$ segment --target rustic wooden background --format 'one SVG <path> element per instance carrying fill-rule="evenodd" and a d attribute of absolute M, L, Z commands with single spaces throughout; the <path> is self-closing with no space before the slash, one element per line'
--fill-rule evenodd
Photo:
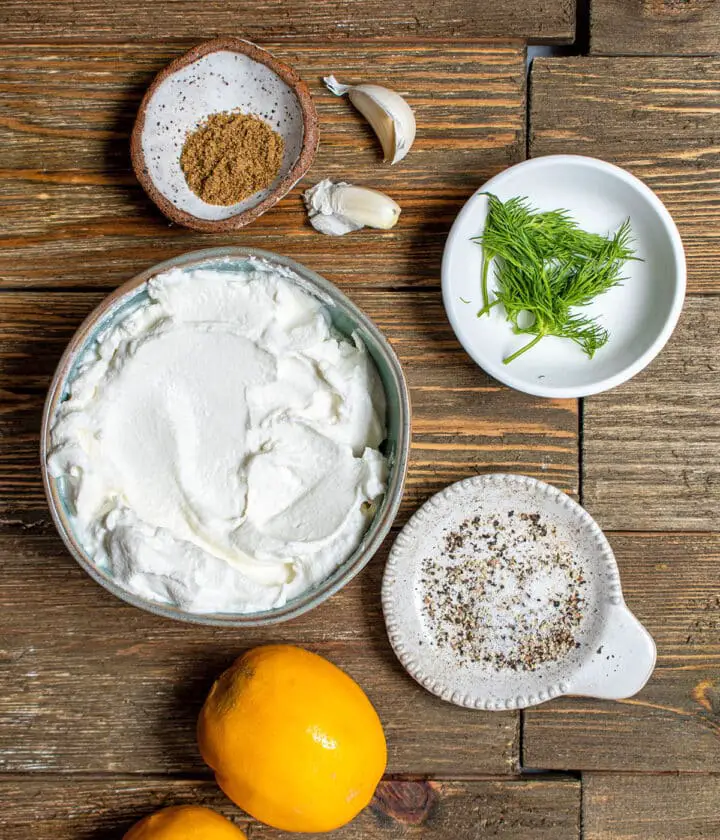
<path fill-rule="evenodd" d="M 591 12 L 581 0 L 421 0 L 391 5 L 377 0 L 313 4 L 290 0 L 256 2 L 5 0 L 0 6 L 0 816 L 2 840 L 118 840 L 136 818 L 167 803 L 202 802 L 221 809 L 259 839 L 281 835 L 249 821 L 218 793 L 194 745 L 194 719 L 213 677 L 245 648 L 265 641 L 290 640 L 326 655 L 355 676 L 371 695 L 386 726 L 390 751 L 388 774 L 369 809 L 338 837 L 500 838 L 504 840 L 689 840 L 720 837 L 720 391 L 717 378 L 720 350 L 720 3 L 715 0 L 593 0 Z M 68 556 L 50 523 L 42 493 L 38 461 L 38 428 L 44 393 L 63 348 L 82 319 L 108 291 L 146 266 L 188 250 L 227 243 L 254 245 L 294 256 L 337 283 L 376 320 L 400 354 L 415 407 L 412 461 L 399 527 L 427 496 L 451 481 L 483 471 L 517 471 L 545 479 L 579 498 L 607 530 L 618 557 L 628 603 L 658 640 L 658 670 L 638 697 L 619 703 L 562 699 L 523 713 L 476 713 L 441 703 L 407 677 L 389 649 L 378 603 L 387 544 L 358 579 L 313 613 L 275 629 L 240 632 L 178 625 L 123 606 L 86 577 Z M 690 296 L 672 343 L 644 373 L 615 391 L 583 401 L 546 401 L 514 393 L 490 379 L 464 355 L 444 317 L 439 290 L 439 266 L 444 238 L 459 207 L 485 179 L 527 156 L 574 151 L 614 161 L 636 173 L 657 191 L 678 221 L 688 254 Z M 312 87 L 321 117 L 322 147 L 309 176 L 281 204 L 244 231 L 228 236 L 200 235 L 168 224 L 145 197 L 129 169 L 128 136 L 143 90 L 161 66 L 196 42 L 220 34 L 250 36 L 296 67 Z M 362 232 L 338 241 L 317 235 L 305 222 L 300 191 L 324 176 L 347 176 L 390 192 L 404 208 L 401 224 L 388 234 Z M 410 156 L 395 168 L 381 166 L 376 142 L 359 116 L 319 84 L 327 71 L 351 80 L 374 79 L 404 91 L 417 113 L 418 139 Z M 589 45 L 589 55 L 539 58 L 526 74 L 526 43 Z"/>

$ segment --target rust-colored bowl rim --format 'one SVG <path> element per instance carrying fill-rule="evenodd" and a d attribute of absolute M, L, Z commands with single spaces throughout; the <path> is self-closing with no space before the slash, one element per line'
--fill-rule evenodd
<path fill-rule="evenodd" d="M 183 226 L 205 232 L 225 232 L 240 229 L 253 221 L 272 207 L 290 191 L 309 169 L 314 159 L 319 142 L 319 130 L 317 113 L 308 87 L 291 66 L 277 59 L 268 51 L 249 41 L 234 37 L 222 37 L 202 43 L 176 59 L 159 72 L 147 90 L 141 102 L 131 135 L 130 147 L 132 164 L 136 177 L 147 194 L 166 217 Z M 170 76 L 207 55 L 221 51 L 229 51 L 243 54 L 272 70 L 297 96 L 302 113 L 304 132 L 301 152 L 292 167 L 275 189 L 262 201 L 253 207 L 224 219 L 216 220 L 201 219 L 179 208 L 159 191 L 149 173 L 142 147 L 142 136 L 147 108 L 158 87 Z"/>
<path fill-rule="evenodd" d="M 400 362 L 391 345 L 374 322 L 333 284 L 307 267 L 289 258 L 259 249 L 230 246 L 185 253 L 148 268 L 112 292 L 85 319 L 72 338 L 59 363 L 50 386 L 43 411 L 40 440 L 41 471 L 45 493 L 53 522 L 70 554 L 90 577 L 121 600 L 155 615 L 195 624 L 230 627 L 248 627 L 272 625 L 294 618 L 320 605 L 350 582 L 372 559 L 389 533 L 399 511 L 407 472 L 411 438 L 411 409 L 409 391 Z M 386 492 L 379 511 L 361 542 L 352 555 L 319 584 L 280 607 L 256 613 L 191 613 L 172 605 L 148 600 L 126 590 L 93 562 L 77 539 L 57 481 L 51 476 L 47 467 L 52 423 L 75 365 L 100 328 L 106 326 L 129 299 L 138 294 L 152 277 L 174 268 L 188 269 L 230 259 L 243 260 L 257 258 L 291 270 L 328 305 L 352 321 L 385 372 L 384 388 L 390 404 L 391 390 L 397 405 L 395 418 L 388 417 L 389 436 L 395 443 Z"/>

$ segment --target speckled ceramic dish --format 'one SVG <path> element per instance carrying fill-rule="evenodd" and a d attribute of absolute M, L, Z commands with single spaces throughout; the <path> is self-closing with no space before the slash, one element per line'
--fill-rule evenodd
<path fill-rule="evenodd" d="M 161 263 L 143 272 L 112 293 L 81 325 L 62 357 L 50 387 L 43 417 L 41 433 L 41 464 L 45 489 L 53 520 L 70 553 L 91 577 L 116 596 L 136 606 L 162 616 L 196 623 L 223 626 L 253 626 L 277 623 L 297 616 L 320 604 L 340 589 L 362 570 L 379 547 L 392 525 L 401 501 L 410 443 L 410 408 L 407 388 L 398 359 L 379 329 L 346 297 L 332 284 L 309 269 L 287 258 L 256 249 L 226 247 L 192 252 Z M 326 307 L 334 327 L 345 336 L 357 334 L 365 344 L 377 367 L 387 398 L 387 438 L 382 448 L 390 463 L 387 490 L 368 530 L 354 553 L 318 586 L 273 610 L 246 614 L 215 613 L 199 614 L 186 612 L 173 605 L 147 600 L 127 591 L 116 582 L 108 569 L 99 567 L 86 552 L 74 533 L 70 505 L 62 477 L 57 480 L 47 472 L 47 457 L 50 447 L 50 432 L 58 404 L 66 398 L 86 351 L 110 327 L 147 302 L 147 280 L 170 269 L 192 270 L 202 267 L 238 272 L 255 269 L 258 260 L 270 263 L 284 274 L 285 278 L 321 300 Z"/>
<path fill-rule="evenodd" d="M 383 583 L 382 602 L 391 644 L 404 667 L 422 686 L 443 699 L 470 708 L 499 710 L 529 707 L 557 696 L 571 694 L 613 699 L 631 696 L 641 689 L 654 669 L 656 650 L 652 638 L 625 605 L 613 551 L 599 527 L 584 509 L 556 488 L 528 477 L 515 475 L 485 475 L 461 481 L 436 494 L 418 510 L 398 536 L 389 556 Z"/>
<path fill-rule="evenodd" d="M 158 74 L 143 98 L 131 137 L 131 152 L 133 167 L 140 182 L 150 197 L 165 215 L 179 224 L 203 231 L 226 231 L 241 228 L 256 219 L 286 195 L 309 168 L 314 158 L 319 140 L 317 115 L 308 88 L 293 69 L 256 45 L 242 39 L 225 37 L 203 43 L 174 61 Z M 186 136 L 212 113 L 237 111 L 262 117 L 284 140 L 284 154 L 279 174 L 269 187 L 236 204 L 225 206 L 207 204 L 190 190 L 180 165 L 180 158 Z"/>

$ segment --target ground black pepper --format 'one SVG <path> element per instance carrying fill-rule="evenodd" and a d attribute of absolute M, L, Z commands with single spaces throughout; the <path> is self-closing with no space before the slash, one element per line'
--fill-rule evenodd
<path fill-rule="evenodd" d="M 451 650 L 463 663 L 483 663 L 496 670 L 534 671 L 542 664 L 559 660 L 580 645 L 575 636 L 584 618 L 586 579 L 583 565 L 577 556 L 558 539 L 555 526 L 544 522 L 540 513 L 512 511 L 503 516 L 467 518 L 457 527 L 444 531 L 442 551 L 423 560 L 420 583 L 424 616 L 436 645 Z"/>

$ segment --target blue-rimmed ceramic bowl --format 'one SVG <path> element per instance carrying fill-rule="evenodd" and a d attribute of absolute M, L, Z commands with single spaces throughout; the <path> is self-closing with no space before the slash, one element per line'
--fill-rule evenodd
<path fill-rule="evenodd" d="M 70 553 L 89 575 L 113 594 L 125 601 L 155 614 L 184 621 L 217 626 L 256 626 L 277 623 L 297 616 L 320 604 L 344 586 L 364 568 L 385 538 L 396 516 L 402 496 L 410 443 L 410 407 L 407 387 L 399 361 L 386 339 L 372 321 L 330 282 L 293 260 L 263 250 L 235 247 L 225 247 L 191 252 L 158 264 L 136 276 L 107 297 L 86 319 L 73 337 L 60 362 L 50 387 L 43 414 L 41 436 L 41 463 L 44 485 L 53 520 Z M 387 438 L 385 449 L 390 468 L 387 490 L 371 525 L 355 552 L 319 585 L 276 609 L 248 614 L 221 613 L 197 614 L 184 611 L 173 605 L 147 600 L 127 591 L 116 583 L 109 571 L 97 565 L 80 544 L 74 532 L 63 479 L 56 479 L 47 471 L 47 457 L 50 447 L 50 432 L 58 405 L 67 397 L 83 356 L 104 331 L 147 302 L 147 280 L 170 269 L 193 269 L 205 267 L 236 272 L 251 269 L 251 259 L 266 261 L 294 273 L 295 281 L 305 290 L 322 300 L 336 329 L 344 335 L 358 334 L 365 344 L 377 367 L 387 398 Z"/>

